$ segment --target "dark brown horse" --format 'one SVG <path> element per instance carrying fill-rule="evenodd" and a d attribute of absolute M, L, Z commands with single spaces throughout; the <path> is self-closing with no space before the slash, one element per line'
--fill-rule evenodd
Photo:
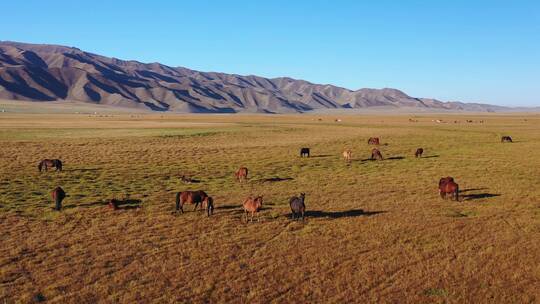
<path fill-rule="evenodd" d="M 213 199 L 207 195 L 204 191 L 201 190 L 197 191 L 188 191 L 178 192 L 176 195 L 176 209 L 177 213 L 179 210 L 184 214 L 183 205 L 186 204 L 194 204 L 195 206 L 194 211 L 196 211 L 200 203 L 201 205 L 201 209 L 205 206 L 207 210 L 207 215 L 209 216 L 213 214 L 214 206 Z"/>
<path fill-rule="evenodd" d="M 66 193 L 64 191 L 61 187 L 56 187 L 51 193 L 51 195 L 53 199 L 55 202 L 55 210 L 60 211 L 61 209 L 61 204 L 65 197 L 66 197 Z"/>
<path fill-rule="evenodd" d="M 310 157 L 310 149 L 308 148 L 301 148 L 300 153 L 300 157 Z"/>
<path fill-rule="evenodd" d="M 373 160 L 383 160 L 383 157 L 379 149 L 375 148 L 372 149 L 371 158 Z"/>
<path fill-rule="evenodd" d="M 305 212 L 306 207 L 305 206 L 305 193 L 301 193 L 299 197 L 295 196 L 292 197 L 289 202 L 292 214 L 291 216 L 293 220 L 297 218 L 297 217 L 301 217 L 303 222 L 304 218 Z"/>
<path fill-rule="evenodd" d="M 48 168 L 56 168 L 56 171 L 62 171 L 62 164 L 61 160 L 57 159 L 43 159 L 38 165 L 38 169 L 41 173 L 42 170 L 48 171 Z"/>
<path fill-rule="evenodd" d="M 245 167 L 241 167 L 235 172 L 235 176 L 238 182 L 242 182 L 247 180 L 248 176 L 248 169 Z"/>
<path fill-rule="evenodd" d="M 257 213 L 257 221 L 259 221 L 258 211 L 262 208 L 263 200 L 263 196 L 258 196 L 254 198 L 251 196 L 244 200 L 243 205 L 243 206 L 246 222 L 248 222 L 248 213 L 251 213 L 251 221 L 253 221 L 254 214 Z"/>
<path fill-rule="evenodd" d="M 415 153 L 415 157 L 418 158 L 418 157 L 422 157 L 423 152 L 424 152 L 423 148 L 418 148 Z"/>
<path fill-rule="evenodd" d="M 513 142 L 511 137 L 509 136 L 502 136 L 501 138 L 501 142 L 504 143 L 504 142 L 508 142 L 512 143 Z"/>
<path fill-rule="evenodd" d="M 368 144 L 373 145 L 379 145 L 380 143 L 380 141 L 378 137 L 370 137 L 368 140 Z"/>
<path fill-rule="evenodd" d="M 441 197 L 441 198 L 445 199 L 449 193 L 456 201 L 459 201 L 459 185 L 455 182 L 453 178 L 448 176 L 449 177 L 444 177 L 440 179 L 439 184 L 439 193 Z"/>

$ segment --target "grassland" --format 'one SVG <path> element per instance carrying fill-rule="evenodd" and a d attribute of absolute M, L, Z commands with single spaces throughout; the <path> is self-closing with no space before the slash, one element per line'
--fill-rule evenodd
<path fill-rule="evenodd" d="M 52 303 L 230 302 L 241 303 L 343 303 L 347 302 L 418 303 L 536 303 L 540 301 L 540 115 L 491 115 L 477 116 L 424 114 L 416 117 L 417 123 L 407 121 L 412 115 L 376 116 L 340 116 L 342 122 L 334 122 L 334 116 L 292 115 L 175 115 L 119 114 L 102 117 L 79 114 L 40 115 L 0 113 L 0 303 L 25 303 L 41 297 Z M 208 219 L 201 211 L 172 215 L 174 191 L 203 189 L 215 198 L 216 214 Z M 266 200 L 260 223 L 242 223 L 241 201 L 250 194 L 263 194 Z M 436 192 L 439 177 L 452 175 L 461 186 L 463 202 L 442 201 Z M 288 197 L 305 191 L 309 218 L 304 223 L 289 220 Z M 64 162 L 64 172 L 38 173 L 36 166 L 41 158 L 61 158 Z M 140 201 L 140 208 L 124 208 L 115 212 L 104 205 L 106 199 L 127 197 Z M 49 192 L 60 184 L 68 193 L 62 213 L 54 212 Z M 384 161 L 367 161 L 371 151 L 366 138 L 379 135 Z M 240 165 L 250 168 L 250 183 L 237 184 L 232 174 Z M 345 147 L 353 150 L 353 162 L 348 166 L 339 156 Z M 298 158 L 299 147 L 311 147 L 313 158 Z M 197 184 L 185 184 L 179 179 L 183 174 L 202 181 Z M 511 135 L 516 143 L 500 144 L 500 135 Z M 412 156 L 417 147 L 425 148 L 424 158 L 416 159 Z M 431 121 L 438 118 L 461 123 L 438 124 Z"/>

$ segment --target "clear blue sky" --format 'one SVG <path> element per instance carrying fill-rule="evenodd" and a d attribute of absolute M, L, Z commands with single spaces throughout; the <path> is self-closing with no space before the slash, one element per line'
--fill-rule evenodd
<path fill-rule="evenodd" d="M 318 83 L 329 83 L 353 89 L 391 87 L 400 89 L 413 96 L 508 105 L 540 106 L 540 1 L 465 1 L 459 0 L 405 1 L 299 1 L 233 1 L 56 1 L 7 1 L 1 5 L 0 40 L 11 40 L 23 42 L 61 44 L 108 56 L 145 62 L 159 62 L 173 66 L 182 66 L 198 70 L 257 75 L 268 77 L 288 76 Z"/>

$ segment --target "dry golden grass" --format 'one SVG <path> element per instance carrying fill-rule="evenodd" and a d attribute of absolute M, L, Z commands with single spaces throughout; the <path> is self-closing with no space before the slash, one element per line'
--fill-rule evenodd
<path fill-rule="evenodd" d="M 0 303 L 29 302 L 39 294 L 52 303 L 139 302 L 259 302 L 292 303 L 341 302 L 532 303 L 540 301 L 540 115 L 488 115 L 484 116 L 436 115 L 415 116 L 419 123 L 408 122 L 409 115 L 379 116 L 339 116 L 343 121 L 337 124 L 332 116 L 292 115 L 141 115 L 118 114 L 104 118 L 84 115 L 39 115 L 2 113 L 0 123 Z M 205 189 L 216 201 L 216 214 L 209 218 L 188 206 L 185 215 L 173 215 L 175 191 Z M 243 223 L 240 204 L 250 194 L 264 194 L 265 204 L 260 223 Z M 463 202 L 442 201 L 436 192 L 439 177 L 452 175 L 461 186 Z M 305 191 L 308 219 L 303 223 L 289 220 L 288 197 Z M 104 205 L 105 199 L 128 197 L 141 200 L 140 208 L 112 211 Z M 37 173 L 39 159 L 60 157 L 65 162 L 64 172 Z M 60 184 L 68 193 L 62 213 L 53 212 L 49 191 Z M 384 162 L 367 161 L 371 149 L 366 140 L 371 136 L 381 137 Z M 250 168 L 250 182 L 243 185 L 234 182 L 233 173 L 240 165 Z M 304 160 L 298 157 L 299 147 L 310 147 L 313 157 Z M 346 147 L 353 151 L 353 161 L 348 166 L 340 155 Z M 183 174 L 202 181 L 198 184 L 183 184 L 180 179 Z M 500 144 L 500 135 L 511 135 L 516 143 Z M 423 146 L 425 158 L 414 159 L 414 150 Z M 430 120 L 438 118 L 462 123 L 436 124 Z M 465 119 L 482 120 L 486 123 L 465 123 Z"/>

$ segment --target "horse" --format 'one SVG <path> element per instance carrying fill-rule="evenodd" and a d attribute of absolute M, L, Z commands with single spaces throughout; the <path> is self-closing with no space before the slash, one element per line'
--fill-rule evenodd
<path fill-rule="evenodd" d="M 257 221 L 259 221 L 259 217 L 258 212 L 262 207 L 263 201 L 263 196 L 258 196 L 254 198 L 251 195 L 250 197 L 246 198 L 243 203 L 244 215 L 245 215 L 246 223 L 248 222 L 248 213 L 251 213 L 251 221 L 253 221 L 253 217 L 256 212 L 257 214 Z"/>
<path fill-rule="evenodd" d="M 371 145 L 379 145 L 380 143 L 380 141 L 378 137 L 370 137 L 368 140 L 368 144 Z"/>
<path fill-rule="evenodd" d="M 459 185 L 455 182 L 453 178 L 448 176 L 444 178 L 444 177 L 440 179 L 439 184 L 439 193 L 441 197 L 441 198 L 445 199 L 448 194 L 452 195 L 456 201 L 459 201 Z"/>
<path fill-rule="evenodd" d="M 208 216 L 213 215 L 214 206 L 213 199 L 207 195 L 203 190 L 199 190 L 197 191 L 188 191 L 178 192 L 176 195 L 176 212 L 180 211 L 184 214 L 183 205 L 186 204 L 195 204 L 194 212 L 201 203 L 201 210 L 205 204 Z"/>
<path fill-rule="evenodd" d="M 344 159 L 348 162 L 351 162 L 352 156 L 352 152 L 349 150 L 345 150 L 342 154 Z"/>
<path fill-rule="evenodd" d="M 55 202 L 55 209 L 56 211 L 60 211 L 61 209 L 61 204 L 64 199 L 66 196 L 66 194 L 64 190 L 60 187 L 56 187 L 51 193 L 51 195 L 52 197 Z"/>
<path fill-rule="evenodd" d="M 502 136 L 501 139 L 501 143 L 508 142 L 512 143 L 513 142 L 511 137 L 509 136 Z"/>
<path fill-rule="evenodd" d="M 248 174 L 248 169 L 245 167 L 241 167 L 235 172 L 235 176 L 238 182 L 242 182 L 247 180 Z"/>
<path fill-rule="evenodd" d="M 373 148 L 372 150 L 371 157 L 372 160 L 383 160 L 383 157 L 381 153 L 377 148 Z"/>
<path fill-rule="evenodd" d="M 297 216 L 302 218 L 302 221 L 304 221 L 305 209 L 305 193 L 300 193 L 299 197 L 295 196 L 291 197 L 289 201 L 292 214 L 291 215 L 291 216 L 293 220 L 297 218 Z"/>
<path fill-rule="evenodd" d="M 308 148 L 301 148 L 300 153 L 300 157 L 310 157 L 310 149 Z"/>
<path fill-rule="evenodd" d="M 43 159 L 38 165 L 38 170 L 41 172 L 43 168 L 46 172 L 50 166 L 51 169 L 52 167 L 56 168 L 56 171 L 62 171 L 62 164 L 61 160 L 57 159 Z"/>
<path fill-rule="evenodd" d="M 418 158 L 418 157 L 422 157 L 423 152 L 424 152 L 423 148 L 418 148 L 415 153 L 415 157 Z"/>

